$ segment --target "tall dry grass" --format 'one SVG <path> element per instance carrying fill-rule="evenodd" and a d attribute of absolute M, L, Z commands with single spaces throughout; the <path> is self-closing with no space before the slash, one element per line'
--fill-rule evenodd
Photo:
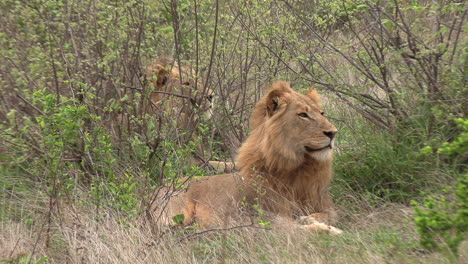
<path fill-rule="evenodd" d="M 19 263 L 32 253 L 34 256 L 32 263 L 44 256 L 50 257 L 47 263 L 374 263 L 450 263 L 447 259 L 438 253 L 423 251 L 417 246 L 417 235 L 414 229 L 411 209 L 400 205 L 388 204 L 378 209 L 371 209 L 356 198 L 356 207 L 361 207 L 359 211 L 348 211 L 344 208 L 339 208 L 342 221 L 339 226 L 346 232 L 338 236 L 330 236 L 326 234 L 292 230 L 286 226 L 267 230 L 255 228 L 241 228 L 225 231 L 202 232 L 178 230 L 173 230 L 162 235 L 155 235 L 138 220 L 129 220 L 112 210 L 101 209 L 98 214 L 89 206 L 73 206 L 62 204 L 58 213 L 53 214 L 52 225 L 48 226 L 46 196 L 28 201 L 9 198 L 8 204 L 18 206 L 22 203 L 23 213 L 16 218 L 0 222 L 0 259 L 8 263 Z M 460 264 L 467 261 L 468 244 L 464 243 L 460 249 L 461 255 Z M 26 220 L 30 218 L 34 219 L 34 225 Z M 42 210 L 38 210 L 37 204 L 42 204 Z"/>

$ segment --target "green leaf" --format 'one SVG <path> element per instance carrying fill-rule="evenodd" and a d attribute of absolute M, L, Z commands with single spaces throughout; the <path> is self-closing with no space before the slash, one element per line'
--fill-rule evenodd
<path fill-rule="evenodd" d="M 368 10 L 369 6 L 365 4 L 359 4 L 361 5 L 357 5 L 356 7 L 359 11 L 359 9 L 365 10 Z"/>
<path fill-rule="evenodd" d="M 177 225 L 181 225 L 185 219 L 185 218 L 184 214 L 177 214 L 179 215 L 175 215 L 172 219 Z"/>
<path fill-rule="evenodd" d="M 40 264 L 43 263 L 49 259 L 49 257 L 45 256 L 41 257 L 36 263 L 36 264 Z"/>
<path fill-rule="evenodd" d="M 309 60 L 309 58 L 303 55 L 301 55 L 297 56 L 297 58 L 298 60 L 308 62 Z"/>

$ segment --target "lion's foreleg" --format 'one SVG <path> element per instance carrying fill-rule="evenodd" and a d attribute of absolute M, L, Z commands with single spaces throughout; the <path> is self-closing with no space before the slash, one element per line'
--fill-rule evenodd
<path fill-rule="evenodd" d="M 312 206 L 313 210 L 312 211 L 317 213 L 310 214 L 305 217 L 312 218 L 317 221 L 320 222 L 331 225 L 334 225 L 337 221 L 338 216 L 336 211 L 335 211 L 333 202 L 327 190 L 322 196 L 318 205 Z"/>
<path fill-rule="evenodd" d="M 300 228 L 302 229 L 316 231 L 325 231 L 332 235 L 341 234 L 343 231 L 331 225 L 336 222 L 337 215 L 335 209 L 329 209 L 325 211 L 318 213 L 314 213 L 310 215 L 304 216 L 299 217 L 298 224 L 300 224 Z"/>

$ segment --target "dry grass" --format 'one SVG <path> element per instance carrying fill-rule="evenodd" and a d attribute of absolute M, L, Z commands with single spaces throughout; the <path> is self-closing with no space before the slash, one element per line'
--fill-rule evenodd
<path fill-rule="evenodd" d="M 49 257 L 48 263 L 233 263 L 450 263 L 443 255 L 421 250 L 417 243 L 417 236 L 412 223 L 412 209 L 396 205 L 387 205 L 378 210 L 363 209 L 359 212 L 345 214 L 344 208 L 340 208 L 342 220 L 338 226 L 346 231 L 343 235 L 337 236 L 285 229 L 264 230 L 249 228 L 241 228 L 225 232 L 210 232 L 199 235 L 179 230 L 160 236 L 155 236 L 136 220 L 126 221 L 120 216 L 107 210 L 101 210 L 98 215 L 92 208 L 79 209 L 61 204 L 60 214 L 54 213 L 52 228 L 48 235 L 44 226 L 47 210 L 44 206 L 42 213 L 34 213 L 34 224 L 28 224 L 24 216 L 14 220 L 4 219 L 0 224 L 0 259 L 18 259 L 26 257 L 33 252 L 37 260 L 44 255 Z M 461 263 L 467 263 L 468 244 L 464 243 L 461 249 Z M 23 201 L 24 211 L 37 211 L 26 206 Z M 43 204 L 36 199 L 31 205 Z M 10 204 L 18 203 L 13 200 L 9 200 Z M 46 246 L 47 236 L 50 240 Z"/>

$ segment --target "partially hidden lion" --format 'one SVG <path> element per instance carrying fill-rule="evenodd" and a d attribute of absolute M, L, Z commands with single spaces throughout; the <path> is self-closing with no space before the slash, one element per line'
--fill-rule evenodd
<path fill-rule="evenodd" d="M 145 75 L 146 79 L 150 81 L 153 89 L 150 96 L 151 105 L 149 106 L 155 111 L 159 111 L 167 109 L 168 107 L 177 108 L 186 116 L 194 114 L 195 110 L 200 114 L 210 113 L 212 107 L 213 95 L 213 91 L 204 87 L 192 66 L 188 64 L 180 65 L 173 59 L 169 57 L 160 57 L 146 67 Z"/>
<path fill-rule="evenodd" d="M 145 76 L 147 80 L 151 82 L 151 88 L 149 104 L 145 112 L 151 114 L 160 114 L 164 112 L 167 117 L 174 118 L 177 122 L 177 127 L 187 133 L 180 133 L 182 143 L 192 140 L 197 140 L 197 136 L 199 135 L 197 125 L 201 121 L 199 117 L 203 115 L 207 118 L 211 117 L 214 97 L 212 90 L 204 87 L 194 68 L 188 64 L 179 65 L 172 57 L 159 57 L 146 67 Z M 192 163 L 206 162 L 204 152 L 205 148 L 202 143 L 197 146 L 197 151 L 193 153 Z"/>
<path fill-rule="evenodd" d="M 211 112 L 213 104 L 213 90 L 204 87 L 200 79 L 191 65 L 187 64 L 179 65 L 172 57 L 159 57 L 151 62 L 145 69 L 143 77 L 149 83 L 149 92 L 145 88 L 142 102 L 140 105 L 140 111 L 142 115 L 156 116 L 160 114 L 164 114 L 171 119 L 176 119 L 178 127 L 187 130 L 193 130 L 195 125 L 201 115 L 211 116 Z M 129 117 L 123 113 L 119 113 L 117 120 L 121 127 L 127 127 L 129 123 Z M 120 130 L 115 133 L 120 135 Z M 113 129 L 119 130 L 119 127 Z"/>
<path fill-rule="evenodd" d="M 319 95 L 313 87 L 305 96 L 292 90 L 287 82 L 279 81 L 274 83 L 265 96 L 257 103 L 250 120 L 251 126 L 251 133 L 240 148 L 236 165 L 239 169 L 239 173 L 208 176 L 197 179 L 183 178 L 179 183 L 159 188 L 154 195 L 156 198 L 149 211 L 152 218 L 160 225 L 167 226 L 196 224 L 201 229 L 232 226 L 254 219 L 265 218 L 274 222 L 278 219 L 291 221 L 295 227 L 311 230 L 326 231 L 336 235 L 342 231 L 330 225 L 336 222 L 336 215 L 328 189 L 332 176 L 332 165 L 334 141 L 337 130 L 323 115 Z"/>

